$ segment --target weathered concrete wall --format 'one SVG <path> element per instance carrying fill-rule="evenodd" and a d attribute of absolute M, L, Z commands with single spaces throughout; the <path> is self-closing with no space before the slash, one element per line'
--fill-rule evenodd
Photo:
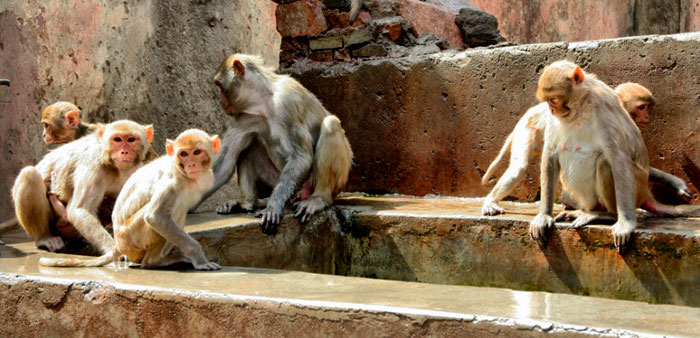
<path fill-rule="evenodd" d="M 508 40 L 523 43 L 566 41 L 578 41 L 622 37 L 649 34 L 668 34 L 699 31 L 700 19 L 697 0 L 680 0 L 676 1 L 656 0 L 631 0 L 609 1 L 587 0 L 543 0 L 533 1 L 511 0 L 506 1 L 472 0 L 479 8 L 498 17 L 500 31 Z"/>
<path fill-rule="evenodd" d="M 280 41 L 275 24 L 275 3 L 265 0 L 217 2 L 202 1 L 198 2 L 156 1 L 118 2 L 98 0 L 87 0 L 64 2 L 34 0 L 30 1 L 3 1 L 0 6 L 0 76 L 12 80 L 12 87 L 0 87 L 0 219 L 4 220 L 13 214 L 9 191 L 15 176 L 23 166 L 35 163 L 47 149 L 41 140 L 40 109 L 58 100 L 74 101 L 82 109 L 85 120 L 102 122 L 125 118 L 155 125 L 155 149 L 162 153 L 165 137 L 174 137 L 185 128 L 198 127 L 213 133 L 222 133 L 229 122 L 219 107 L 217 93 L 211 81 L 216 68 L 225 57 L 234 52 L 260 53 L 272 65 L 277 65 Z"/>
<path fill-rule="evenodd" d="M 368 61 L 360 65 L 310 65 L 304 70 L 292 70 L 297 77 L 328 106 L 329 110 L 340 117 L 354 151 L 356 165 L 352 169 L 347 190 L 394 192 L 415 195 L 435 194 L 465 196 L 485 196 L 492 187 L 480 185 L 480 178 L 497 153 L 506 137 L 527 108 L 537 103 L 535 96 L 537 79 L 544 66 L 558 59 L 568 59 L 577 63 L 609 84 L 636 81 L 650 88 L 659 101 L 652 118 L 652 123 L 641 130 L 647 144 L 652 165 L 698 184 L 695 165 L 700 159 L 700 119 L 697 108 L 700 103 L 700 64 L 696 61 L 700 53 L 700 34 L 691 33 L 657 38 L 652 36 L 581 43 L 536 44 L 496 49 L 471 50 L 455 54 L 446 53 L 429 56 Z M 526 179 L 515 189 L 514 196 L 528 200 L 536 199 L 539 188 L 538 158 L 533 160 Z"/>

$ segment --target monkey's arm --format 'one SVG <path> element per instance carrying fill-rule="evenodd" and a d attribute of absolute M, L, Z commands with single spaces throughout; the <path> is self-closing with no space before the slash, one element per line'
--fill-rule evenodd
<path fill-rule="evenodd" d="M 193 213 L 201 203 L 202 203 L 215 192 L 224 184 L 229 181 L 234 172 L 239 155 L 244 150 L 251 144 L 255 136 L 254 132 L 244 130 L 243 128 L 232 127 L 226 133 L 222 142 L 221 150 L 214 158 L 212 168 L 214 175 L 214 182 L 211 188 L 203 194 L 199 202 L 188 211 Z"/>
<path fill-rule="evenodd" d="M 661 183 L 671 187 L 677 190 L 677 194 L 682 197 L 688 199 L 692 198 L 692 194 L 683 180 L 678 177 L 655 168 L 651 167 L 649 169 L 649 180 L 652 181 Z"/>
<path fill-rule="evenodd" d="M 178 211 L 173 209 L 177 196 L 169 184 L 166 188 L 155 191 L 152 199 L 145 207 L 145 220 L 151 228 L 168 241 L 174 243 L 190 260 L 196 269 L 200 269 L 203 266 L 209 263 L 200 245 L 197 241 L 184 231 L 185 230 L 174 221 L 173 214 Z"/>
<path fill-rule="evenodd" d="M 604 148 L 603 153 L 611 167 L 618 216 L 617 221 L 613 226 L 613 231 L 614 243 L 617 248 L 621 252 L 637 225 L 635 212 L 636 208 L 636 190 L 634 172 L 634 163 L 629 153 L 625 151 L 618 145 L 609 144 Z"/>
<path fill-rule="evenodd" d="M 541 196 L 538 214 L 531 222 L 529 231 L 531 238 L 537 240 L 540 245 L 544 245 L 546 238 L 546 230 L 555 224 L 552 217 L 553 209 L 554 192 L 557 180 L 559 176 L 560 166 L 557 153 L 552 151 L 546 141 L 542 155 L 541 164 Z"/>
<path fill-rule="evenodd" d="M 76 178 L 73 196 L 68 205 L 67 214 L 68 221 L 74 226 L 87 241 L 96 247 L 103 254 L 109 252 L 114 247 L 114 242 L 111 236 L 102 225 L 96 213 L 105 195 L 106 187 L 103 181 L 107 179 L 100 174 L 100 169 L 92 169 L 96 174 L 90 175 L 89 171 L 84 171 L 79 168 L 72 177 Z"/>

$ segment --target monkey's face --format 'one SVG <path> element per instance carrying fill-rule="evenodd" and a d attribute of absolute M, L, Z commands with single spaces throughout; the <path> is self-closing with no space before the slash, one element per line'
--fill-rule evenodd
<path fill-rule="evenodd" d="M 195 180 L 202 176 L 209 168 L 211 161 L 208 152 L 202 148 L 199 147 L 195 148 L 183 148 L 177 149 L 177 162 L 180 169 L 188 178 Z"/>
<path fill-rule="evenodd" d="M 226 114 L 232 116 L 236 113 L 233 105 L 231 99 L 231 95 L 235 95 L 237 91 L 236 83 L 238 82 L 238 79 L 235 79 L 235 75 L 232 71 L 228 70 L 224 70 L 223 72 L 218 72 L 214 79 L 214 82 L 220 92 L 220 103 Z"/>
<path fill-rule="evenodd" d="M 630 110 L 630 115 L 634 121 L 637 125 L 642 126 L 646 125 L 650 123 L 650 114 L 652 106 L 652 103 L 644 101 L 638 101 L 634 107 Z"/>
<path fill-rule="evenodd" d="M 130 133 L 112 133 L 109 138 L 109 143 L 110 157 L 115 166 L 120 169 L 127 169 L 132 167 L 136 163 L 140 153 L 142 152 L 143 147 L 141 139 L 138 135 Z"/>

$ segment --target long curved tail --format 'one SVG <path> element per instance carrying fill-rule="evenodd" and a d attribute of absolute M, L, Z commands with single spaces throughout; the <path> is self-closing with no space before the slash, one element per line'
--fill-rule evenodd
<path fill-rule="evenodd" d="M 687 204 L 685 205 L 669 205 L 663 204 L 659 202 L 652 198 L 651 198 L 641 206 L 642 208 L 652 213 L 660 216 L 683 217 L 700 217 L 700 205 Z"/>
<path fill-rule="evenodd" d="M 350 24 L 354 23 L 355 20 L 359 14 L 360 11 L 362 6 L 363 1 L 361 0 L 351 0 L 350 22 Z"/>
<path fill-rule="evenodd" d="M 111 251 L 98 257 L 88 259 L 78 258 L 54 258 L 44 257 L 39 260 L 39 264 L 44 266 L 61 267 L 97 267 L 106 265 L 113 261 L 116 256 L 116 251 Z"/>
<path fill-rule="evenodd" d="M 487 170 L 482 178 L 481 183 L 485 185 L 491 177 L 498 164 L 502 159 L 505 154 L 510 150 L 513 136 L 511 132 L 507 138 L 499 153 L 489 166 Z"/>

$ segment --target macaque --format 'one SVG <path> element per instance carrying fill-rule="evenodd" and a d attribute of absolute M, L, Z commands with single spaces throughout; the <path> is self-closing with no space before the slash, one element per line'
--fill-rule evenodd
<path fill-rule="evenodd" d="M 161 267 L 183 262 L 189 262 L 198 270 L 219 270 L 221 266 L 207 260 L 199 243 L 183 230 L 188 209 L 197 203 L 202 194 L 212 186 L 213 175 L 210 165 L 213 157 L 220 149 L 221 144 L 218 136 L 211 137 L 201 130 L 191 129 L 180 134 L 175 141 L 166 140 L 167 155 L 153 161 L 137 170 L 126 182 L 117 199 L 112 216 L 115 241 L 110 250 L 99 257 L 88 259 L 65 259 L 41 258 L 40 264 L 50 266 L 100 266 L 108 264 L 121 255 L 125 255 L 130 262 L 138 263 L 145 268 Z"/>
<path fill-rule="evenodd" d="M 498 164 L 506 153 L 510 151 L 510 162 L 508 168 L 485 199 L 482 209 L 482 215 L 494 215 L 506 213 L 504 209 L 498 206 L 498 202 L 505 197 L 524 176 L 529 162 L 535 150 L 536 145 L 541 144 L 542 135 L 545 125 L 545 119 L 550 118 L 548 103 L 543 102 L 530 108 L 518 122 L 504 144 L 496 158 L 490 165 L 482 178 L 482 184 L 486 184 L 493 174 Z M 650 112 L 655 101 L 650 91 L 639 84 L 629 82 L 619 85 L 615 90 L 620 102 L 624 108 L 638 125 L 644 125 L 649 123 Z M 664 184 L 674 189 L 678 195 L 687 200 L 691 198 L 692 194 L 683 180 L 675 176 L 654 168 L 649 167 L 649 180 Z M 562 200 L 569 202 L 565 191 Z"/>
<path fill-rule="evenodd" d="M 47 145 L 67 143 L 82 137 L 97 130 L 100 125 L 94 124 L 87 124 L 81 121 L 79 116 L 80 112 L 79 108 L 70 102 L 64 102 L 60 101 L 48 106 L 41 112 L 41 122 L 43 129 L 42 137 Z"/>
<path fill-rule="evenodd" d="M 332 203 L 333 199 L 346 184 L 352 160 L 352 151 L 338 118 L 327 111 L 313 94 L 289 76 L 276 74 L 264 65 L 259 57 L 240 54 L 234 54 L 224 60 L 214 78 L 214 82 L 221 92 L 221 103 L 226 113 L 234 118 L 234 123 L 225 134 L 221 151 L 213 160 L 214 186 L 202 196 L 204 200 L 230 179 L 235 169 L 238 173 L 238 183 L 243 199 L 230 201 L 218 207 L 217 212 L 221 214 L 253 210 L 257 199 L 255 185 L 258 178 L 268 185 L 274 186 L 266 207 L 262 213 L 262 231 L 267 234 L 274 235 L 283 216 L 283 210 L 288 200 L 303 183 L 305 190 L 300 195 L 309 197 L 297 203 L 295 215 L 305 222 L 314 214 Z"/>
<path fill-rule="evenodd" d="M 121 120 L 99 127 L 96 132 L 62 146 L 50 152 L 35 166 L 26 166 L 17 176 L 12 192 L 16 215 L 20 224 L 34 240 L 38 247 L 44 247 L 53 252 L 61 250 L 65 247 L 64 238 L 72 238 L 78 234 L 103 253 L 109 251 L 112 246 L 112 238 L 99 221 L 97 212 L 105 197 L 116 198 L 122 186 L 131 174 L 145 162 L 149 153 L 153 136 L 153 126 L 144 126 L 128 120 Z M 66 223 L 56 223 L 57 213 L 56 206 L 52 207 L 46 194 L 50 191 L 66 207 Z"/>
<path fill-rule="evenodd" d="M 539 100 L 547 103 L 552 117 L 545 119 L 544 144 L 541 165 L 541 200 L 538 214 L 530 223 L 530 236 L 541 245 L 545 243 L 546 229 L 552 227 L 555 221 L 575 218 L 572 225 L 576 228 L 598 221 L 616 221 L 612 228 L 615 247 L 622 251 L 637 225 L 635 210 L 638 206 L 658 215 L 679 216 L 700 214 L 700 205 L 669 206 L 658 203 L 649 192 L 648 184 L 649 170 L 649 158 L 639 130 L 630 116 L 622 107 L 615 92 L 593 75 L 585 73 L 576 65 L 567 61 L 558 61 L 545 68 L 539 80 L 537 94 Z M 554 220 L 552 216 L 554 191 L 557 176 L 580 210 L 562 212 Z"/>

